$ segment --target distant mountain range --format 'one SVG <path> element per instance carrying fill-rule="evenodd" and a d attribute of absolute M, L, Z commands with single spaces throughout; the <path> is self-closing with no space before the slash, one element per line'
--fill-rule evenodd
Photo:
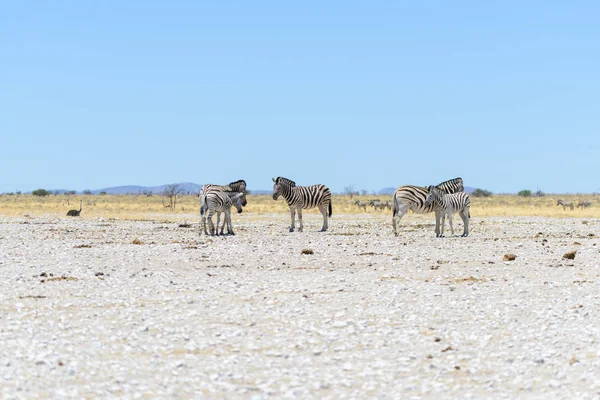
<path fill-rule="evenodd" d="M 166 185 L 150 186 L 128 185 L 92 190 L 92 194 L 97 194 L 101 193 L 121 195 L 128 194 L 162 194 L 170 185 L 164 184 Z M 178 183 L 180 191 L 183 193 L 198 193 L 203 185 L 189 182 L 184 182 L 182 183 Z M 377 194 L 384 195 L 392 195 L 395 191 L 397 187 L 386 187 L 376 192 Z M 272 190 L 250 190 L 250 193 L 258 195 L 268 195 L 272 193 Z M 61 188 L 60 190 L 52 190 L 52 192 L 62 194 L 69 191 Z M 471 187 L 465 187 L 465 192 L 471 193 L 476 189 Z"/>
<path fill-rule="evenodd" d="M 91 191 L 94 195 L 103 192 L 110 194 L 161 194 L 172 184 L 166 185 L 152 186 L 144 186 L 130 185 L 106 188 Z M 181 192 L 186 193 L 198 193 L 203 185 L 187 182 L 182 183 L 178 183 Z"/>

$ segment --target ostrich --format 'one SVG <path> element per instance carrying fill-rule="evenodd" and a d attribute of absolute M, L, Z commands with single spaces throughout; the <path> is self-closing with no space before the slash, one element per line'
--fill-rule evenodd
<path fill-rule="evenodd" d="M 68 211 L 67 216 L 80 216 L 80 212 L 82 211 L 82 200 L 80 200 L 80 209 L 78 210 L 73 209 Z"/>

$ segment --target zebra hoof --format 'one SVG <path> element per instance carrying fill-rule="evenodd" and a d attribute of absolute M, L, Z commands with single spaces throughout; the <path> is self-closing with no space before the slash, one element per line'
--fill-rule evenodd
<path fill-rule="evenodd" d="M 289 231 L 290 232 L 294 232 L 294 228 L 290 228 Z"/>

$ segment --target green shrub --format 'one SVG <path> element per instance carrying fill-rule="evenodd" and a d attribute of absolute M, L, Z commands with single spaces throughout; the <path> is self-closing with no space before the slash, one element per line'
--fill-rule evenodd
<path fill-rule="evenodd" d="M 478 197 L 490 197 L 492 194 L 492 192 L 478 188 L 471 193 L 471 196 Z"/>
<path fill-rule="evenodd" d="M 516 195 L 523 197 L 530 197 L 532 194 L 531 190 L 522 190 Z"/>
<path fill-rule="evenodd" d="M 37 196 L 47 196 L 51 194 L 48 190 L 42 189 L 39 189 L 32 191 L 32 195 Z"/>

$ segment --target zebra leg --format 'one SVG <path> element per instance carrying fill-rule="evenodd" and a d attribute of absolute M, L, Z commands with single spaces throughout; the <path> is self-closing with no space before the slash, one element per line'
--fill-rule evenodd
<path fill-rule="evenodd" d="M 291 206 L 290 205 L 291 221 L 291 225 L 289 229 L 289 232 L 294 232 L 295 226 L 295 208 Z"/>
<path fill-rule="evenodd" d="M 298 232 L 302 232 L 303 231 L 302 214 L 302 208 L 298 208 L 298 213 L 299 227 Z"/>
<path fill-rule="evenodd" d="M 210 233 L 211 236 L 214 236 L 215 232 L 215 229 L 212 217 L 214 214 L 214 210 L 211 209 L 209 212 L 208 217 Z"/>
<path fill-rule="evenodd" d="M 444 233 L 445 220 L 446 216 L 446 212 L 444 211 L 442 211 L 441 218 L 441 227 L 439 236 L 436 237 L 443 237 Z"/>
<path fill-rule="evenodd" d="M 323 216 L 324 220 L 322 228 L 319 232 L 323 232 L 327 231 L 328 227 L 327 207 L 327 205 L 320 205 L 319 208 Z"/>
<path fill-rule="evenodd" d="M 220 222 L 221 212 L 217 212 L 217 224 L 216 234 L 218 237 L 219 233 L 218 228 L 219 228 Z M 223 232 L 222 231 L 221 229 L 221 236 Z"/>
<path fill-rule="evenodd" d="M 468 231 L 469 217 L 468 219 L 469 211 L 469 207 L 467 207 L 461 211 L 460 214 L 461 217 L 463 221 L 464 228 L 463 232 L 462 237 L 467 237 L 468 235 Z"/>
<path fill-rule="evenodd" d="M 440 237 L 440 226 L 441 212 L 439 208 L 437 206 L 434 211 L 435 213 L 436 225 L 435 229 L 436 237 Z"/>
<path fill-rule="evenodd" d="M 229 211 L 226 211 L 226 218 L 228 233 L 230 235 L 235 235 L 235 234 L 232 228 L 231 215 L 231 210 L 227 210 Z"/>
<path fill-rule="evenodd" d="M 452 220 L 452 216 L 453 212 L 451 210 L 448 214 L 448 219 L 451 231 L 451 235 L 454 236 L 454 232 Z"/>
<path fill-rule="evenodd" d="M 392 217 L 393 232 L 395 236 L 398 236 L 398 233 L 397 228 L 399 228 L 401 219 L 405 215 L 408 210 L 407 206 L 403 204 L 394 204 L 393 209 L 393 219 Z"/>

